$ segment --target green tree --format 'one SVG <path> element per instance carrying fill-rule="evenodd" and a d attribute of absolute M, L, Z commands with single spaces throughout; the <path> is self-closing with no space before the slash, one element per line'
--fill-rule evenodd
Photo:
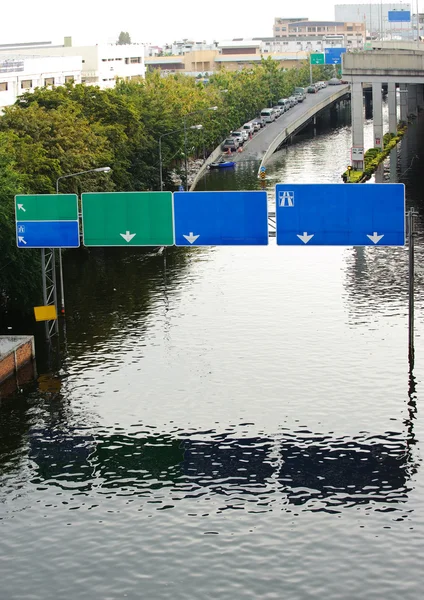
<path fill-rule="evenodd" d="M 38 302 L 40 289 L 40 253 L 35 250 L 23 250 L 17 248 L 16 243 L 14 200 L 15 194 L 27 193 L 26 180 L 25 176 L 17 171 L 14 153 L 18 138 L 11 132 L 0 132 L 0 310 L 2 305 L 7 305 L 14 308 L 25 309 L 29 304 Z"/>
<path fill-rule="evenodd" d="M 124 45 L 131 44 L 131 40 L 130 35 L 128 32 L 121 31 L 118 38 L 117 45 Z"/>

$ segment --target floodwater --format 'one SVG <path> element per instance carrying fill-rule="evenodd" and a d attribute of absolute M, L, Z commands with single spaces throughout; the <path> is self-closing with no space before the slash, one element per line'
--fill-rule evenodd
<path fill-rule="evenodd" d="M 422 564 L 424 533 L 423 417 L 420 408 L 424 362 L 422 281 L 423 211 L 421 179 L 424 166 L 422 138 L 424 121 L 415 122 L 381 177 L 406 183 L 408 205 L 418 209 L 416 255 L 416 341 L 414 370 L 408 364 L 408 252 L 403 248 L 277 247 L 272 239 L 268 247 L 181 248 L 158 254 L 115 249 L 70 251 L 65 254 L 66 328 L 59 371 L 42 372 L 35 385 L 0 403 L 0 592 L 1 600 L 209 599 L 374 600 L 417 600 L 424 583 Z M 269 193 L 276 182 L 338 182 L 349 161 L 350 134 L 347 106 L 274 156 L 268 171 Z M 257 189 L 256 164 L 243 164 L 232 173 L 209 173 L 197 189 Z M 371 136 L 371 124 L 367 121 L 366 136 Z"/>

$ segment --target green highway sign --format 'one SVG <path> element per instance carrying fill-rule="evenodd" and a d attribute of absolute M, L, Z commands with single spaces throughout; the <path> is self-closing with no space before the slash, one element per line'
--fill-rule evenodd
<path fill-rule="evenodd" d="M 313 65 L 324 65 L 325 63 L 325 57 L 324 53 L 311 53 L 310 56 L 310 64 Z"/>
<path fill-rule="evenodd" d="M 78 210 L 77 195 L 73 194 L 42 194 L 38 195 L 15 195 L 15 205 L 16 221 L 74 221 L 78 220 Z"/>
<path fill-rule="evenodd" d="M 128 192 L 82 193 L 82 208 L 83 242 L 85 246 L 165 246 L 174 245 L 172 192 Z"/>

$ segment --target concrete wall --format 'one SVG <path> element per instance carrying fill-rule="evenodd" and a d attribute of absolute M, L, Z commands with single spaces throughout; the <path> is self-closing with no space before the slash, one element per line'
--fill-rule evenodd
<path fill-rule="evenodd" d="M 34 342 L 34 338 L 31 336 L 0 336 L 0 383 L 12 375 L 35 357 Z"/>
<path fill-rule="evenodd" d="M 346 53 L 342 55 L 343 65 L 342 67 L 343 77 L 357 77 L 364 81 L 389 81 L 417 83 L 424 83 L 424 53 L 416 51 L 394 51 L 376 50 L 371 52 L 353 53 Z"/>

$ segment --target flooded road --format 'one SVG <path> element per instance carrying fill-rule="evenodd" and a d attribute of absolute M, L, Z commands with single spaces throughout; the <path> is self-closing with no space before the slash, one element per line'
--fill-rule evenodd
<path fill-rule="evenodd" d="M 83 250 L 65 253 L 65 286 L 67 298 L 66 339 L 62 346 L 63 358 L 59 371 L 42 372 L 35 385 L 0 403 L 0 596 L 6 600 L 184 599 L 188 598 L 325 600 L 353 599 L 418 600 L 424 581 L 421 556 L 424 548 L 422 379 L 424 363 L 422 279 L 423 211 L 420 183 L 424 166 L 422 138 L 424 122 L 413 124 L 394 159 L 396 179 L 406 184 L 408 204 L 418 209 L 416 305 L 416 362 L 414 372 L 409 371 L 407 348 L 407 250 L 403 248 L 277 247 L 272 239 L 268 247 L 178 248 L 160 255 L 127 249 Z M 338 182 L 349 160 L 350 136 L 348 108 L 318 123 L 317 131 L 306 130 L 293 145 L 275 155 L 268 169 L 268 190 L 277 182 Z M 257 168 L 252 162 L 225 173 L 209 172 L 196 189 L 258 189 Z M 366 138 L 373 134 L 367 121 Z"/>

